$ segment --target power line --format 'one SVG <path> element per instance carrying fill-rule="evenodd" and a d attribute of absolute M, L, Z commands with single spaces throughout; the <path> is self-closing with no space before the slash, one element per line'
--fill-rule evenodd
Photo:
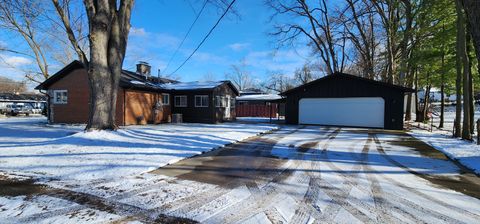
<path fill-rule="evenodd" d="M 203 11 L 208 1 L 209 0 L 205 0 L 203 5 L 201 9 L 196 16 L 196 17 L 193 22 L 190 26 L 187 32 L 181 42 L 177 48 L 174 53 L 169 60 L 164 70 L 164 72 L 167 71 L 168 68 L 174 57 L 175 57 L 179 50 L 181 48 L 189 34 L 196 23 L 198 19 Z"/>
<path fill-rule="evenodd" d="M 210 35 L 213 31 L 218 25 L 223 18 L 228 12 L 236 0 L 232 0 L 232 2 L 230 3 L 225 11 L 217 21 L 215 24 L 194 50 L 186 59 L 175 71 L 171 73 L 171 75 L 175 74 L 182 66 L 186 64 L 186 63 L 196 52 L 206 40 Z"/>

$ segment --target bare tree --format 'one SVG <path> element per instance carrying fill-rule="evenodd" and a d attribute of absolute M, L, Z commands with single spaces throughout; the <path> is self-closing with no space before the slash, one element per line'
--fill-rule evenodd
<path fill-rule="evenodd" d="M 202 78 L 203 81 L 215 81 L 216 79 L 216 75 L 212 72 L 208 72 L 204 74 Z"/>
<path fill-rule="evenodd" d="M 295 87 L 295 82 L 293 79 L 282 73 L 274 72 L 272 72 L 269 77 L 266 83 L 263 83 L 262 86 L 265 89 L 279 93 L 286 91 Z"/>
<path fill-rule="evenodd" d="M 0 93 L 18 93 L 25 92 L 27 89 L 26 84 L 25 82 L 21 82 L 15 81 L 6 77 L 1 77 L 0 75 Z"/>
<path fill-rule="evenodd" d="M 242 90 L 253 87 L 254 86 L 253 81 L 251 77 L 250 72 L 246 70 L 246 63 L 243 59 L 240 63 L 231 65 L 230 72 L 226 73 L 225 76 L 228 79 L 240 90 Z"/>
<path fill-rule="evenodd" d="M 304 64 L 302 67 L 302 68 L 296 70 L 294 74 L 294 78 L 296 82 L 297 82 L 301 85 L 305 84 L 314 80 L 315 78 L 315 76 L 311 68 L 308 64 Z"/>
<path fill-rule="evenodd" d="M 291 43 L 300 38 L 307 38 L 310 42 L 314 52 L 318 54 L 325 65 L 328 74 L 333 74 L 334 72 L 343 71 L 346 54 L 345 53 L 345 40 L 344 36 L 337 36 L 343 33 L 343 28 L 332 18 L 335 18 L 329 10 L 326 0 L 314 1 L 296 0 L 292 1 L 284 0 L 268 0 L 266 4 L 274 10 L 272 20 L 277 17 L 283 17 L 287 16 L 293 18 L 288 22 L 283 21 L 275 25 L 275 29 L 271 34 L 278 38 L 279 46 Z M 294 21 L 298 21 L 296 24 Z"/>
<path fill-rule="evenodd" d="M 77 37 L 73 31 L 71 22 L 69 16 L 69 1 L 65 0 L 61 3 L 57 0 L 52 0 L 57 12 L 60 17 L 63 24 L 69 40 L 82 63 L 84 64 L 88 71 L 90 86 L 90 113 L 86 130 L 103 129 L 116 129 L 115 118 L 116 104 L 118 88 L 127 44 L 128 35 L 130 28 L 130 18 L 134 0 L 122 0 L 118 1 L 100 0 L 96 1 L 92 0 L 83 0 L 87 14 L 89 29 L 89 45 L 90 43 L 89 61 L 86 54 L 81 48 Z"/>
<path fill-rule="evenodd" d="M 43 81 L 49 77 L 48 65 L 45 47 L 42 45 L 40 36 L 38 30 L 38 24 L 41 16 L 44 12 L 43 2 L 35 0 L 0 0 L 0 29 L 12 32 L 21 36 L 28 45 L 31 52 L 21 52 L 12 49 L 4 48 L 1 50 L 19 54 L 25 55 L 33 57 L 40 72 L 29 72 L 26 74 L 26 78 L 32 81 L 38 82 L 38 83 Z"/>
<path fill-rule="evenodd" d="M 389 84 L 394 82 L 394 74 L 396 74 L 397 68 L 397 64 L 396 59 L 398 51 L 396 46 L 397 42 L 396 33 L 398 29 L 399 19 L 399 5 L 398 0 L 373 0 L 372 2 L 374 7 L 376 8 L 377 13 L 381 19 L 385 31 L 387 60 L 386 67 L 387 65 L 386 74 L 386 80 Z"/>
<path fill-rule="evenodd" d="M 360 1 L 346 0 L 347 4 L 345 9 L 339 13 L 343 16 L 340 17 L 345 27 L 346 35 L 357 51 L 358 55 L 356 59 L 357 65 L 362 70 L 362 76 L 367 78 L 374 79 L 376 75 L 375 72 L 375 61 L 378 54 L 378 48 L 379 44 L 376 36 L 375 27 L 377 22 L 375 18 L 376 13 L 371 1 L 365 0 Z"/>

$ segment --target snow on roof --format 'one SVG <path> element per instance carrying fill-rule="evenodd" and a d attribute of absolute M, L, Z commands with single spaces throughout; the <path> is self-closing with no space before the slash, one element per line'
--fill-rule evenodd
<path fill-rule="evenodd" d="M 236 100 L 246 100 L 244 101 L 253 100 L 277 100 L 283 98 L 279 95 L 275 94 L 255 94 L 253 95 L 246 95 L 237 97 Z"/>
<path fill-rule="evenodd" d="M 135 80 L 130 80 L 130 83 L 140 85 L 144 85 L 147 83 L 139 81 Z"/>
<path fill-rule="evenodd" d="M 192 82 L 187 82 L 173 83 L 169 83 L 160 85 L 161 87 L 162 88 L 172 90 L 183 90 L 202 89 L 211 89 L 216 87 L 224 83 L 224 81 L 196 81 Z"/>

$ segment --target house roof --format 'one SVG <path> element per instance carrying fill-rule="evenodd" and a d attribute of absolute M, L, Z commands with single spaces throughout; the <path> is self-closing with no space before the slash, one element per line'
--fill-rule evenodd
<path fill-rule="evenodd" d="M 225 84 L 229 85 L 234 91 L 238 95 L 239 93 L 236 87 L 229 81 L 195 82 L 181 82 L 165 78 L 160 78 L 152 76 L 147 77 L 131 71 L 126 70 L 122 70 L 120 81 L 120 85 L 122 88 L 133 89 L 138 89 L 150 91 L 171 90 L 209 90 Z M 83 64 L 79 61 L 76 60 L 71 63 L 53 75 L 42 83 L 38 85 L 35 89 L 39 89 L 44 90 L 53 84 L 67 75 L 72 71 L 76 69 L 84 68 Z"/>
<path fill-rule="evenodd" d="M 254 88 L 246 88 L 248 89 L 244 89 L 239 91 L 240 95 L 249 95 L 260 94 L 265 93 L 262 90 Z"/>
<path fill-rule="evenodd" d="M 283 98 L 279 95 L 275 94 L 255 94 L 251 95 L 246 95 L 240 96 L 235 99 L 238 101 L 269 101 L 282 99 Z"/>
<path fill-rule="evenodd" d="M 335 74 L 329 75 L 323 77 L 302 85 L 286 91 L 282 92 L 280 95 L 284 96 L 296 91 L 312 85 L 314 85 L 321 82 L 332 79 L 337 79 L 341 77 L 349 79 L 352 79 L 361 82 L 366 82 L 374 85 L 383 86 L 404 92 L 414 92 L 414 90 L 410 88 L 408 88 L 401 86 L 379 81 L 374 80 L 353 75 L 344 73 L 336 72 Z"/>
<path fill-rule="evenodd" d="M 127 88 L 135 88 L 156 90 L 161 88 L 158 87 L 157 84 L 172 83 L 177 83 L 178 81 L 173 80 L 165 78 L 160 78 L 152 76 L 147 77 L 140 75 L 135 72 L 130 71 L 126 70 L 122 70 L 120 81 L 120 86 Z M 38 85 L 35 89 L 39 89 L 44 90 L 53 84 L 67 75 L 72 71 L 76 69 L 84 68 L 84 65 L 80 61 L 76 60 L 66 66 L 46 80 L 42 83 Z"/>

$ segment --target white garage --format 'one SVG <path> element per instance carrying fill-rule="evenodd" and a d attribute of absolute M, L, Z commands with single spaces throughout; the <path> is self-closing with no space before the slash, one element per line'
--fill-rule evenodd
<path fill-rule="evenodd" d="M 300 124 L 330 125 L 337 126 L 367 127 L 376 128 L 384 128 L 385 108 L 385 100 L 381 97 L 353 97 L 349 98 L 302 98 L 299 102 L 299 115 L 298 119 Z"/>

